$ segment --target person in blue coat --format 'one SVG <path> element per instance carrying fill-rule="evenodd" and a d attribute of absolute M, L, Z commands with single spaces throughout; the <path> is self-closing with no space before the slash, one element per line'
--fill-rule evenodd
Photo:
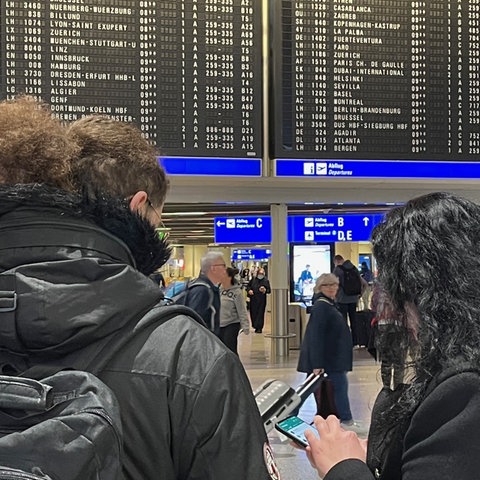
<path fill-rule="evenodd" d="M 335 298 L 339 285 L 339 279 L 335 274 L 325 273 L 318 277 L 316 284 L 318 292 L 315 302 L 312 307 L 311 314 L 302 343 L 297 370 L 309 374 L 313 373 L 319 375 L 325 372 L 333 383 L 335 404 L 341 421 L 344 426 L 348 427 L 354 424 L 348 396 L 348 383 L 347 372 L 352 370 L 352 341 L 349 328 L 335 303 Z"/>

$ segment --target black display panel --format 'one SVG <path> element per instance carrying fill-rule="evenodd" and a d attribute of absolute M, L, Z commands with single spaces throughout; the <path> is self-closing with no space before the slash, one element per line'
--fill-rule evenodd
<path fill-rule="evenodd" d="M 478 160 L 480 156 L 480 2 L 476 0 L 431 0 L 427 1 L 385 0 L 279 0 L 272 3 L 272 61 L 273 119 L 275 135 L 271 142 L 273 158 L 411 159 L 420 160 Z"/>
<path fill-rule="evenodd" d="M 36 1 L 2 0 L 0 14 L 0 99 L 10 98 L 22 92 L 44 98 L 60 118 L 70 121 L 91 113 L 108 114 L 120 120 L 135 122 L 145 134 L 160 146 L 164 155 L 171 156 L 258 158 L 262 156 L 262 65 L 261 0 L 64 0 Z"/>

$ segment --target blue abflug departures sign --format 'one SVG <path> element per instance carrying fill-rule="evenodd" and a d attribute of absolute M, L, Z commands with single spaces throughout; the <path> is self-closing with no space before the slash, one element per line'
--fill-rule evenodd
<path fill-rule="evenodd" d="M 268 216 L 253 216 L 251 217 L 215 217 L 214 232 L 215 243 L 271 243 L 271 218 Z"/>
<path fill-rule="evenodd" d="M 287 237 L 289 242 L 302 243 L 315 243 L 359 241 L 369 241 L 373 228 L 383 220 L 383 214 L 348 214 L 346 215 L 325 215 L 289 216 L 287 220 Z M 215 217 L 215 243 L 230 243 L 267 244 L 271 243 L 271 217 L 264 216 L 262 217 Z"/>
<path fill-rule="evenodd" d="M 288 217 L 288 238 L 289 242 L 301 243 L 302 242 L 312 242 L 321 243 L 328 242 L 369 241 L 374 226 L 381 222 L 383 218 L 383 214 L 355 214 L 351 215 L 326 215 L 292 216 Z"/>

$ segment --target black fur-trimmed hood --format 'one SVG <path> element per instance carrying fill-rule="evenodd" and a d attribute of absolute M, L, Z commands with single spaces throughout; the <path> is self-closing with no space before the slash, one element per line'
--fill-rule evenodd
<path fill-rule="evenodd" d="M 7 365 L 16 365 L 19 358 L 34 358 L 41 362 L 45 358 L 57 358 L 94 346 L 133 321 L 137 322 L 146 312 L 160 301 L 163 296 L 159 288 L 146 276 L 168 259 L 169 247 L 157 238 L 152 227 L 120 201 L 102 197 L 94 202 L 85 197 L 37 185 L 0 186 L 0 370 Z"/>
<path fill-rule="evenodd" d="M 87 224 L 93 224 L 107 232 L 127 247 L 137 269 L 145 275 L 149 275 L 168 261 L 171 251 L 167 243 L 159 238 L 154 229 L 148 222 L 136 213 L 131 212 L 126 202 L 99 194 L 94 202 L 86 195 L 77 195 L 43 185 L 18 185 L 10 186 L 0 185 L 0 228 L 3 221 L 13 219 L 21 225 L 21 219 L 29 216 L 24 212 L 33 211 L 40 223 L 43 217 L 50 219 L 57 217 L 58 220 L 69 218 L 73 220 L 85 220 Z"/>

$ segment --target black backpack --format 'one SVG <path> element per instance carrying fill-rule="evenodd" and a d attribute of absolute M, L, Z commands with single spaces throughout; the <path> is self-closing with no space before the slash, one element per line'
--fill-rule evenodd
<path fill-rule="evenodd" d="M 359 271 L 354 267 L 350 269 L 344 268 L 342 264 L 340 267 L 343 272 L 343 281 L 341 285 L 345 294 L 348 295 L 360 295 L 362 290 L 361 279 Z"/>
<path fill-rule="evenodd" d="M 122 479 L 122 432 L 119 406 L 113 392 L 102 382 L 92 374 L 82 371 L 65 370 L 39 381 L 24 377 L 0 376 L 0 479 L 51 480 L 113 480 Z"/>
<path fill-rule="evenodd" d="M 155 328 L 169 319 L 180 314 L 191 316 L 191 310 L 181 306 L 170 306 L 158 305 L 138 321 L 128 325 L 106 339 L 94 356 L 79 359 L 79 364 L 87 366 L 84 371 L 50 364 L 35 364 L 19 376 L 0 375 L 0 480 L 122 480 L 122 431 L 120 411 L 114 392 L 91 372 L 98 373 L 129 342 L 148 327 Z"/>

